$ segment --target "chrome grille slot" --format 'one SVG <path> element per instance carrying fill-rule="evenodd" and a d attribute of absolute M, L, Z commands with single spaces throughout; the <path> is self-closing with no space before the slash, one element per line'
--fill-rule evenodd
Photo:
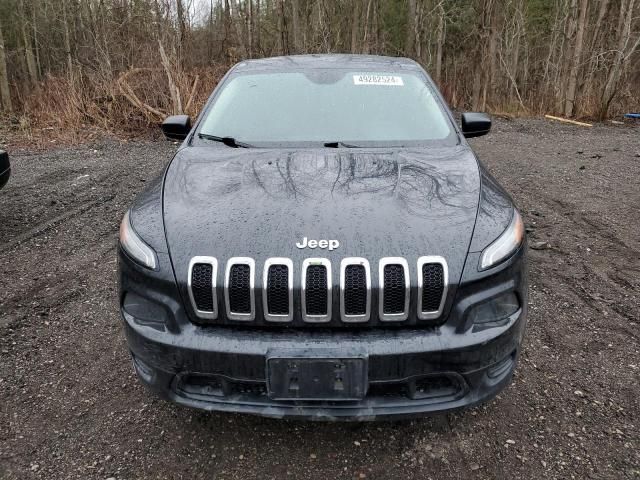
<path fill-rule="evenodd" d="M 340 294 L 341 318 L 343 322 L 368 322 L 370 317 L 371 280 L 369 263 L 366 259 L 354 257 L 342 259 L 340 281 L 341 283 Z"/>
<path fill-rule="evenodd" d="M 254 282 L 255 268 L 255 263 L 253 259 L 245 257 L 235 257 L 228 260 L 225 276 L 225 300 L 228 318 L 233 320 L 250 321 L 254 320 L 255 316 Z"/>
<path fill-rule="evenodd" d="M 448 271 L 447 264 L 444 258 L 437 256 L 428 256 L 418 258 L 418 318 L 425 320 L 438 318 L 442 313 L 446 299 L 446 295 L 448 287 Z"/>
<path fill-rule="evenodd" d="M 265 319 L 269 321 L 280 322 L 290 322 L 293 318 L 293 265 L 291 259 L 281 258 L 273 258 L 266 261 L 264 267 L 263 292 L 263 306 Z"/>
<path fill-rule="evenodd" d="M 380 284 L 379 297 L 379 316 L 382 321 L 403 321 L 408 318 L 410 286 L 408 264 L 405 259 L 398 257 L 388 257 L 380 260 L 379 265 L 379 280 Z"/>
<path fill-rule="evenodd" d="M 331 270 L 331 264 L 328 259 L 318 258 L 311 258 L 303 260 L 302 269 L 302 307 L 303 321 L 311 323 L 316 323 L 327 322 L 331 320 L 332 307 Z"/>
<path fill-rule="evenodd" d="M 211 286 L 212 272 L 212 266 L 208 264 L 198 263 L 193 266 L 191 277 L 192 284 L 191 288 L 197 310 L 209 312 L 213 310 L 213 294 Z"/>
<path fill-rule="evenodd" d="M 366 275 L 365 268 L 360 265 L 348 265 L 345 270 L 345 313 L 348 315 L 362 315 L 366 313 L 367 290 Z"/>
<path fill-rule="evenodd" d="M 214 257 L 198 256 L 191 259 L 188 271 L 188 291 L 190 300 L 196 316 L 203 319 L 213 319 L 217 318 L 217 298 L 216 289 L 217 267 L 217 261 Z"/>

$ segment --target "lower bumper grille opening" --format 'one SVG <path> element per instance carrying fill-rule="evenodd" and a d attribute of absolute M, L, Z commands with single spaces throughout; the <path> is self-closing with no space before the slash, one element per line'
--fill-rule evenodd
<path fill-rule="evenodd" d="M 178 381 L 177 388 L 180 392 L 189 396 L 205 396 L 221 397 L 225 396 L 222 383 L 220 379 L 211 375 L 206 375 L 190 374 L 181 377 Z"/>
<path fill-rule="evenodd" d="M 267 389 L 265 384 L 260 382 L 246 382 L 230 380 L 220 376 L 209 374 L 182 374 L 177 377 L 175 385 L 177 392 L 184 396 L 198 398 L 206 399 L 206 397 L 226 397 L 236 395 L 241 395 L 253 397 L 267 397 Z"/>
<path fill-rule="evenodd" d="M 463 391 L 461 382 L 455 377 L 448 375 L 430 375 L 413 381 L 410 385 L 411 389 L 410 395 L 412 399 L 416 400 L 431 399 L 438 399 L 454 397 L 461 395 Z"/>
<path fill-rule="evenodd" d="M 228 390 L 230 394 L 234 394 L 247 395 L 258 397 L 267 397 L 267 388 L 265 384 L 261 383 L 235 382 L 230 381 L 228 384 Z"/>
<path fill-rule="evenodd" d="M 385 383 L 383 384 L 370 384 L 368 390 L 367 397 L 374 397 L 390 399 L 396 398 L 401 399 L 407 398 L 409 395 L 409 389 L 407 384 L 403 383 Z"/>
<path fill-rule="evenodd" d="M 365 399 L 376 402 L 398 402 L 402 403 L 408 400 L 437 403 L 455 400 L 462 397 L 466 392 L 464 379 L 455 374 L 433 374 L 417 379 L 393 382 L 370 383 Z M 245 381 L 228 378 L 212 374 L 179 374 L 174 381 L 174 390 L 181 396 L 206 401 L 208 397 L 212 401 L 220 398 L 233 399 L 233 401 L 243 401 L 272 402 L 269 396 L 266 383 L 262 381 Z M 337 402 L 321 400 L 313 401 L 280 400 L 279 402 L 309 405 L 318 405 L 324 403 L 335 405 L 344 405 L 344 402 Z"/>

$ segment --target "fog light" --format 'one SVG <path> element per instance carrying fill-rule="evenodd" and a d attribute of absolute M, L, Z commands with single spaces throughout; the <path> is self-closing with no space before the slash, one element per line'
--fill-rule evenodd
<path fill-rule="evenodd" d="M 517 296 L 512 292 L 508 292 L 495 297 L 488 301 L 478 305 L 472 308 L 469 314 L 471 321 L 475 324 L 483 324 L 502 320 L 517 312 L 520 306 Z"/>

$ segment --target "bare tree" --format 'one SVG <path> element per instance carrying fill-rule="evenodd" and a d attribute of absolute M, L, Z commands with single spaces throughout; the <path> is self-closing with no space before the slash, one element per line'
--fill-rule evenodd
<path fill-rule="evenodd" d="M 358 46 L 358 42 L 360 30 L 361 4 L 362 0 L 354 0 L 351 2 L 352 6 L 352 12 L 351 35 L 351 47 L 350 49 L 351 53 L 358 53 L 359 49 Z"/>
<path fill-rule="evenodd" d="M 70 33 L 70 29 L 68 19 L 67 6 L 68 0 L 62 0 L 63 22 L 64 41 L 65 53 L 67 61 L 67 67 L 68 73 L 71 77 L 73 74 L 73 62 L 71 46 Z"/>
<path fill-rule="evenodd" d="M 303 51 L 302 36 L 301 30 L 300 11 L 300 0 L 291 0 L 292 16 L 292 25 L 293 41 L 295 53 L 299 53 Z"/>
<path fill-rule="evenodd" d="M 452 105 L 467 108 L 585 116 L 615 115 L 640 102 L 640 76 L 635 68 L 640 61 L 640 0 L 208 0 L 5 0 L 0 9 L 4 40 L 3 107 L 13 99 L 13 108 L 38 121 L 57 108 L 75 116 L 74 126 L 90 121 L 116 128 L 134 128 L 155 120 L 164 112 L 196 111 L 225 68 L 241 59 L 282 54 L 346 52 L 409 56 L 428 68 Z M 126 109 L 139 108 L 137 116 Z"/>
<path fill-rule="evenodd" d="M 446 36 L 446 29 L 445 16 L 444 1 L 440 0 L 438 3 L 436 9 L 437 14 L 436 45 L 435 72 L 434 78 L 437 83 L 440 84 L 442 79 L 442 65 L 444 44 Z"/>
<path fill-rule="evenodd" d="M 183 65 L 183 56 L 184 44 L 186 40 L 187 33 L 187 22 L 185 16 L 185 12 L 183 2 L 183 0 L 175 0 L 176 4 L 176 8 L 178 20 L 178 26 L 177 49 L 178 61 L 181 66 Z"/>
<path fill-rule="evenodd" d="M 33 53 L 31 38 L 30 39 L 26 10 L 25 12 L 24 0 L 19 0 L 19 14 L 21 26 L 22 39 L 29 79 L 34 88 L 38 82 L 38 74 L 35 57 Z"/>
<path fill-rule="evenodd" d="M 0 24 L 0 101 L 4 111 L 12 111 L 12 105 L 11 96 L 9 88 L 5 48 L 1 21 Z"/>
<path fill-rule="evenodd" d="M 408 5 L 406 17 L 406 21 L 407 23 L 404 50 L 405 55 L 412 56 L 415 52 L 415 44 L 417 27 L 417 0 L 407 0 L 407 5 Z"/>
<path fill-rule="evenodd" d="M 621 0 L 617 33 L 618 31 L 617 46 L 614 59 L 609 71 L 600 101 L 599 118 L 603 119 L 607 117 L 610 104 L 617 92 L 620 79 L 626 63 L 638 49 L 640 45 L 640 34 L 637 35 L 635 39 L 632 39 L 631 25 L 633 20 L 635 0 Z"/>
<path fill-rule="evenodd" d="M 565 116 L 573 116 L 575 109 L 575 100 L 579 70 L 581 66 L 584 37 L 587 19 L 588 0 L 580 0 L 579 13 L 577 21 L 575 40 L 574 42 L 572 59 L 570 72 L 568 73 L 567 88 L 564 111 Z"/>

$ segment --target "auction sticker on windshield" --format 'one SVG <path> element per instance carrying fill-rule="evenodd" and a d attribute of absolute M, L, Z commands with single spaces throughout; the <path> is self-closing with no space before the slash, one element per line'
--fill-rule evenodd
<path fill-rule="evenodd" d="M 353 75 L 354 85 L 375 85 L 398 86 L 404 86 L 403 82 L 402 77 L 398 76 L 386 75 L 382 75 L 362 74 L 360 75 Z"/>

